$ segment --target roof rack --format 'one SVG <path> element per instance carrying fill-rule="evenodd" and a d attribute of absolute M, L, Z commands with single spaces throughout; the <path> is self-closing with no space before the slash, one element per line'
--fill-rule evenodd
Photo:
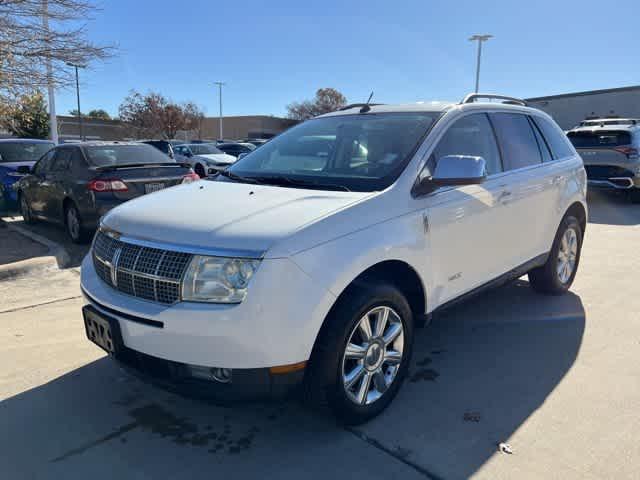
<path fill-rule="evenodd" d="M 513 97 L 491 94 L 486 94 L 472 93 L 465 96 L 463 100 L 460 102 L 461 104 L 474 103 L 477 99 L 482 98 L 503 100 L 502 104 L 503 103 L 507 104 L 516 105 L 527 106 L 527 104 L 524 100 Z"/>
<path fill-rule="evenodd" d="M 383 105 L 379 103 L 353 103 L 355 104 L 350 104 L 345 106 L 338 109 L 338 111 L 342 111 L 347 110 L 353 108 L 361 108 L 365 106 L 370 106 Z"/>

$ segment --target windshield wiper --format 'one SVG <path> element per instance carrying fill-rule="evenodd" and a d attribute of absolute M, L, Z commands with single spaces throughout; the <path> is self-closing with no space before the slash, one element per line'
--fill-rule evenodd
<path fill-rule="evenodd" d="M 244 177 L 233 173 L 227 170 L 219 170 L 218 174 L 226 177 L 238 182 L 256 184 L 260 184 L 264 183 L 258 179 L 250 177 Z"/>
<path fill-rule="evenodd" d="M 288 185 L 296 187 L 325 188 L 350 192 L 351 190 L 347 187 L 343 185 L 319 182 L 307 180 L 296 179 L 285 176 L 266 176 L 262 177 L 255 177 L 259 182 L 265 184 L 273 184 L 282 186 L 286 186 Z"/>

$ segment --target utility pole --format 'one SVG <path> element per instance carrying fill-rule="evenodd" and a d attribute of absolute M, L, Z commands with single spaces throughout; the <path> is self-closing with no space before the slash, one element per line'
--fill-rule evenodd
<path fill-rule="evenodd" d="M 80 103 L 79 83 L 79 79 L 78 68 L 82 68 L 84 66 L 80 65 L 71 63 L 67 63 L 67 65 L 75 68 L 76 89 L 77 103 L 77 113 L 79 128 L 79 132 L 80 140 L 83 141 L 85 140 L 83 130 L 83 124 Z"/>
<path fill-rule="evenodd" d="M 219 140 L 223 141 L 223 136 L 222 103 L 222 88 L 225 84 L 225 82 L 222 82 L 218 81 L 213 83 L 219 87 Z"/>
<path fill-rule="evenodd" d="M 48 100 L 49 106 L 50 128 L 50 136 L 52 141 L 57 145 L 59 140 L 58 135 L 57 119 L 55 105 L 55 95 L 53 81 L 52 67 L 50 58 L 47 58 L 46 66 L 48 81 Z M 45 32 L 49 33 L 48 8 L 48 0 L 43 0 L 43 27 Z"/>
<path fill-rule="evenodd" d="M 479 89 L 480 68 L 481 62 L 482 47 L 482 43 L 494 37 L 489 34 L 480 35 L 476 34 L 469 38 L 469 41 L 478 41 L 477 57 L 476 72 L 475 89 L 475 93 L 478 93 Z"/>

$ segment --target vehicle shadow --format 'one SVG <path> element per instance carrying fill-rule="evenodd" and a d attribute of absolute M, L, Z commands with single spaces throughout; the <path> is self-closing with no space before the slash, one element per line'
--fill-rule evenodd
<path fill-rule="evenodd" d="M 589 223 L 615 225 L 636 225 L 640 224 L 640 204 L 633 204 L 625 195 L 615 192 L 610 192 L 590 191 L 588 196 L 589 218 Z"/>
<path fill-rule="evenodd" d="M 427 329 L 417 331 L 414 359 L 409 378 L 396 400 L 383 415 L 363 426 L 346 429 L 335 424 L 329 416 L 303 408 L 296 400 L 278 404 L 250 404 L 229 408 L 180 397 L 140 382 L 122 371 L 106 356 L 41 385 L 0 402 L 0 424 L 4 425 L 0 445 L 4 458 L 3 473 L 9 478 L 107 478 L 206 477 L 232 475 L 236 478 L 271 477 L 337 478 L 382 477 L 424 478 L 424 472 L 443 478 L 468 478 L 496 452 L 496 443 L 505 441 L 540 407 L 570 369 L 579 350 L 585 325 L 585 314 L 578 296 L 571 294 L 560 297 L 542 297 L 532 292 L 522 280 L 443 312 Z"/>
<path fill-rule="evenodd" d="M 424 330 L 417 333 L 414 362 L 408 381 L 390 409 L 380 417 L 358 429 L 363 433 L 384 443 L 387 448 L 402 454 L 405 459 L 420 465 L 433 475 L 442 478 L 468 478 L 496 453 L 498 444 L 504 442 L 541 406 L 571 368 L 580 348 L 585 327 L 585 312 L 580 298 L 572 293 L 556 297 L 536 294 L 525 280 L 519 280 L 443 312 Z"/>
<path fill-rule="evenodd" d="M 69 261 L 64 265 L 59 265 L 60 268 L 71 268 L 80 266 L 84 257 L 90 249 L 90 242 L 82 244 L 75 244 L 71 241 L 62 227 L 58 225 L 41 221 L 31 224 L 27 224 L 23 221 L 21 216 L 4 217 L 6 222 L 36 234 L 49 240 L 54 242 L 62 247 L 68 255 Z M 45 251 L 44 255 L 50 255 L 49 251 Z"/>

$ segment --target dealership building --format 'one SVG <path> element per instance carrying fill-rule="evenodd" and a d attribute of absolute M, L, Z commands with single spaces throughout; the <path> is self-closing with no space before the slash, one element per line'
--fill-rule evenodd
<path fill-rule="evenodd" d="M 525 99 L 530 106 L 541 109 L 552 116 L 562 129 L 567 130 L 577 125 L 583 120 L 592 117 L 614 116 L 624 118 L 640 118 L 640 85 L 634 86 L 570 93 Z"/>

